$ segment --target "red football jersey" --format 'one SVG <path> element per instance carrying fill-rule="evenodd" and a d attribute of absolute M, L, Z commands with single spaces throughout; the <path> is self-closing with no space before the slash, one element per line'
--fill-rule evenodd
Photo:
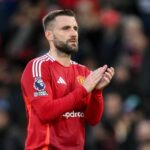
<path fill-rule="evenodd" d="M 28 124 L 27 135 L 26 139 L 25 150 L 84 150 L 85 130 L 85 124 L 86 122 L 92 125 L 98 123 L 102 115 L 103 109 L 103 99 L 101 90 L 94 91 L 89 95 L 82 84 L 87 76 L 90 72 L 87 67 L 78 64 L 71 60 L 70 66 L 66 67 L 62 65 L 48 54 L 42 56 L 34 59 L 29 62 L 26 67 L 23 73 L 21 80 L 22 91 L 26 107 L 28 119 Z"/>

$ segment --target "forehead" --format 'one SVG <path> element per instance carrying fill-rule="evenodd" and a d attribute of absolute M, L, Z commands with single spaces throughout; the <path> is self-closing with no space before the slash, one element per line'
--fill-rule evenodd
<path fill-rule="evenodd" d="M 55 23 L 54 21 L 55 26 L 59 27 L 66 26 L 78 26 L 75 18 L 71 16 L 59 16 L 55 18 Z"/>

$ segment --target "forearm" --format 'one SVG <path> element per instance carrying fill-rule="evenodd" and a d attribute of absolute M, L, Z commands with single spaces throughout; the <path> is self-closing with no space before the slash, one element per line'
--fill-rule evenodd
<path fill-rule="evenodd" d="M 35 99 L 37 100 L 32 100 L 32 106 L 40 120 L 42 121 L 40 122 L 46 123 L 51 121 L 62 115 L 66 112 L 71 111 L 75 108 L 78 103 L 82 102 L 81 99 L 82 99 L 88 94 L 84 88 L 83 87 L 79 87 L 67 95 L 61 98 L 55 99 L 48 99 L 51 97 L 42 97 Z"/>
<path fill-rule="evenodd" d="M 102 91 L 101 91 L 96 90 L 92 92 L 91 97 L 89 101 L 89 103 L 86 110 L 85 114 L 85 118 L 88 123 L 92 125 L 93 125 L 97 124 L 100 120 L 102 116 L 103 110 L 103 100 Z"/>

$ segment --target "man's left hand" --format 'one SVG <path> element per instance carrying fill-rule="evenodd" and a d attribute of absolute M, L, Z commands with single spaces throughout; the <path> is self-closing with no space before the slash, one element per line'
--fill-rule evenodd
<path fill-rule="evenodd" d="M 115 72 L 113 67 L 110 67 L 109 69 L 108 67 L 104 74 L 102 78 L 98 83 L 95 88 L 95 89 L 100 90 L 101 90 L 109 84 L 112 79 L 112 77 L 113 77 Z"/>

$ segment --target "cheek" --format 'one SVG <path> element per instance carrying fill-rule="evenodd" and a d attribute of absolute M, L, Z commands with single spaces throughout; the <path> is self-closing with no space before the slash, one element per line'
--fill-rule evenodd
<path fill-rule="evenodd" d="M 58 41 L 65 42 L 67 41 L 67 37 L 66 34 L 62 33 L 58 33 L 54 35 L 54 40 Z"/>

